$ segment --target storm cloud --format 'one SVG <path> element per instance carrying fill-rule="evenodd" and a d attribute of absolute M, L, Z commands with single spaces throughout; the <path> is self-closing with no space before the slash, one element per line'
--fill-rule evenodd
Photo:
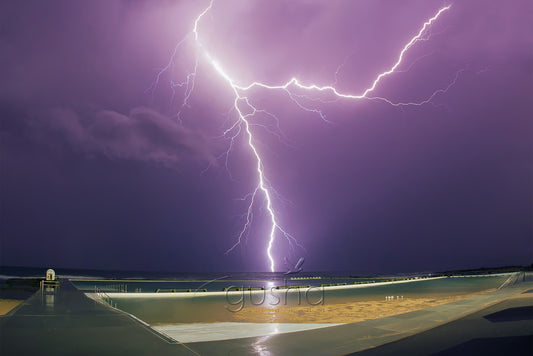
<path fill-rule="evenodd" d="M 81 115 L 73 110 L 56 108 L 35 117 L 30 123 L 31 127 L 39 131 L 42 139 L 43 132 L 58 133 L 71 145 L 74 150 L 87 155 L 102 155 L 110 159 L 124 159 L 160 163 L 170 168 L 175 167 L 184 159 L 192 159 L 212 163 L 214 159 L 203 136 L 183 126 L 175 119 L 163 115 L 149 108 L 139 107 L 134 109 L 127 115 L 108 110 L 101 110 L 92 115 Z"/>

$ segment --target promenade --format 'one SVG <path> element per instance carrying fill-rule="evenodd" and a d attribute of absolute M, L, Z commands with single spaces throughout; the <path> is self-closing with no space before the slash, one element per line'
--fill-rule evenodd
<path fill-rule="evenodd" d="M 0 355 L 168 355 L 196 355 L 186 347 L 172 340 L 168 340 L 145 325 L 126 314 L 89 299 L 67 280 L 60 280 L 60 285 L 53 294 L 45 294 L 39 291 L 5 316 L 0 317 Z"/>

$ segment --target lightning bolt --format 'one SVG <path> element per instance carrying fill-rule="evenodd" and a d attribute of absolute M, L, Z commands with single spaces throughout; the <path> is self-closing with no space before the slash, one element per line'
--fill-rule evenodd
<path fill-rule="evenodd" d="M 439 9 L 436 14 L 424 23 L 417 34 L 413 36 L 401 50 L 394 64 L 387 70 L 377 75 L 369 87 L 358 94 L 340 92 L 336 87 L 338 73 L 346 63 L 341 64 L 335 73 L 335 83 L 330 85 L 305 84 L 294 77 L 284 83 L 274 85 L 255 81 L 243 86 L 232 79 L 202 43 L 199 28 L 202 20 L 213 8 L 214 0 L 211 0 L 206 8 L 195 18 L 193 29 L 175 47 L 168 64 L 159 71 L 151 87 L 152 95 L 157 87 L 163 74 L 172 68 L 176 54 L 181 46 L 192 37 L 196 52 L 195 62 L 193 71 L 187 73 L 184 81 L 179 83 L 170 82 L 173 93 L 176 87 L 184 87 L 184 98 L 180 108 L 187 107 L 189 99 L 193 92 L 200 59 L 204 59 L 219 75 L 226 82 L 234 97 L 231 111 L 236 111 L 237 119 L 222 135 L 230 139 L 229 149 L 218 158 L 225 157 L 227 170 L 228 168 L 228 157 L 234 145 L 234 141 L 239 135 L 244 134 L 250 150 L 255 160 L 255 168 L 257 176 L 257 184 L 254 190 L 242 200 L 249 200 L 248 211 L 244 214 L 246 221 L 234 245 L 229 248 L 226 253 L 230 253 L 245 239 L 251 228 L 253 217 L 253 207 L 257 202 L 259 193 L 264 197 L 266 210 L 270 220 L 270 229 L 266 251 L 271 271 L 274 272 L 276 267 L 272 251 L 277 232 L 284 236 L 289 244 L 289 248 L 294 250 L 295 246 L 303 248 L 292 235 L 285 230 L 278 221 L 273 204 L 273 196 L 279 196 L 266 177 L 265 170 L 261 156 L 256 144 L 251 127 L 258 124 L 252 124 L 250 119 L 260 113 L 271 117 L 279 126 L 279 120 L 275 115 L 254 106 L 246 93 L 255 88 L 261 88 L 267 90 L 283 90 L 288 96 L 289 100 L 293 101 L 299 108 L 319 115 L 323 120 L 327 121 L 325 115 L 319 110 L 304 105 L 300 100 L 305 99 L 315 100 L 306 95 L 296 94 L 294 90 L 319 93 L 324 92 L 330 93 L 336 99 L 360 100 L 364 99 L 382 101 L 394 106 L 421 105 L 429 103 L 436 95 L 446 92 L 457 80 L 458 73 L 449 85 L 434 92 L 424 100 L 417 102 L 394 102 L 389 99 L 372 95 L 382 80 L 396 72 L 400 72 L 399 67 L 403 63 L 406 52 L 418 42 L 427 40 L 431 35 L 426 31 L 442 14 L 450 9 L 451 5 Z M 180 118 L 181 108 L 177 117 Z M 326 102 L 318 98 L 321 103 Z"/>

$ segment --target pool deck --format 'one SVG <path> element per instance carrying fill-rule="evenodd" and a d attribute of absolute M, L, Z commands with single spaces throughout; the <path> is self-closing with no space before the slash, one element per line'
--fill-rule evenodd
<path fill-rule="evenodd" d="M 340 355 L 366 350 L 375 354 L 396 354 L 400 351 L 409 353 L 410 345 L 418 345 L 418 351 L 410 354 L 426 354 L 435 353 L 419 346 L 425 343 L 416 337 L 443 339 L 445 334 L 431 332 L 444 326 L 450 330 L 461 328 L 461 321 L 490 309 L 519 299 L 520 308 L 533 306 L 533 293 L 523 293 L 533 289 L 533 273 L 521 273 L 499 290 L 451 303 L 399 315 L 355 323 L 310 330 L 218 341 L 181 343 L 160 333 L 128 314 L 101 304 L 88 298 L 67 280 L 62 280 L 58 289 L 53 294 L 37 293 L 6 315 L 0 318 L 0 355 L 22 355 L 35 353 L 61 355 L 83 354 L 174 355 L 238 355 L 243 354 Z M 521 337 L 528 333 L 533 334 L 531 322 L 527 320 L 507 321 L 527 323 L 509 336 Z M 453 349 L 454 345 L 447 343 L 445 347 Z M 477 328 L 467 336 L 472 338 Z"/>
<path fill-rule="evenodd" d="M 93 355 L 97 354 L 108 355 L 196 355 L 186 346 L 167 339 L 125 313 L 115 310 L 88 298 L 67 280 L 61 280 L 59 288 L 52 294 L 44 294 L 39 291 L 5 316 L 0 317 L 0 355 Z"/>

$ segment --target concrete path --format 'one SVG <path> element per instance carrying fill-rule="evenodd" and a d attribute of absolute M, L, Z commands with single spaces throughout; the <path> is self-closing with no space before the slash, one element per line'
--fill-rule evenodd
<path fill-rule="evenodd" d="M 62 280 L 58 289 L 52 294 L 43 295 L 38 292 L 5 316 L 0 317 L 0 355 L 136 355 L 196 355 L 184 345 L 168 339 L 124 313 L 114 310 L 89 299 L 83 293 L 79 291 L 67 280 Z"/>

